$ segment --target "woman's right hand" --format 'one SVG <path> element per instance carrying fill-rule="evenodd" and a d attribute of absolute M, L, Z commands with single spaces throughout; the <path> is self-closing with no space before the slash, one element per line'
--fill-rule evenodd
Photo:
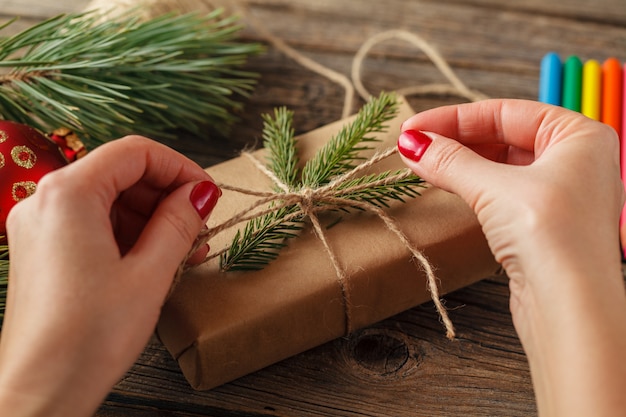
<path fill-rule="evenodd" d="M 614 413 L 618 403 L 625 409 L 626 366 L 623 357 L 626 347 L 626 299 L 619 252 L 618 223 L 624 200 L 624 188 L 620 179 L 618 137 L 611 128 L 572 111 L 535 102 L 518 100 L 489 100 L 483 102 L 438 108 L 417 114 L 404 123 L 398 145 L 406 165 L 430 183 L 459 195 L 474 209 L 496 259 L 501 262 L 510 278 L 511 307 L 514 323 L 529 358 L 540 409 L 548 415 L 604 415 L 599 411 L 605 406 Z M 599 393 L 591 406 L 587 399 Z M 601 408 L 595 408 L 600 398 L 604 398 Z"/>

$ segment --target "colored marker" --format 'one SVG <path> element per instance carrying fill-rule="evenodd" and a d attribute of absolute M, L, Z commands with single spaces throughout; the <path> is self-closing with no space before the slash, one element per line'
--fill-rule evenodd
<path fill-rule="evenodd" d="M 622 144 L 626 143 L 626 62 L 623 67 L 622 76 L 622 92 L 623 90 L 622 97 L 622 118 L 621 133 L 620 137 L 622 141 Z M 626 169 L 623 169 L 622 172 L 626 173 Z M 626 154 L 624 159 L 626 163 Z"/>
<path fill-rule="evenodd" d="M 562 98 L 561 102 L 563 107 L 577 112 L 581 111 L 582 76 L 582 70 L 583 66 L 581 60 L 576 56 L 569 56 L 563 64 L 562 79 Z"/>
<path fill-rule="evenodd" d="M 622 64 L 615 58 L 609 58 L 602 64 L 602 92 L 601 115 L 601 121 L 606 124 L 614 128 L 618 135 L 621 133 L 622 113 L 622 96 L 623 92 L 622 85 Z"/>
<path fill-rule="evenodd" d="M 585 62 L 583 66 L 582 81 L 581 112 L 588 117 L 595 120 L 600 120 L 601 114 L 600 115 L 601 102 L 600 98 L 601 92 L 601 80 L 602 72 L 601 67 L 598 61 L 592 59 Z"/>
<path fill-rule="evenodd" d="M 622 73 L 622 103 L 623 101 L 622 110 L 622 122 L 620 139 L 621 155 L 621 170 L 622 182 L 626 185 L 626 65 L 625 63 Z M 626 259 L 626 206 L 624 206 L 620 221 L 620 235 L 622 247 L 624 250 L 623 255 Z"/>
<path fill-rule="evenodd" d="M 562 66 L 559 56 L 555 52 L 550 52 L 544 56 L 541 62 L 540 71 L 539 98 L 540 102 L 551 104 L 559 106 L 561 103 L 561 88 Z"/>

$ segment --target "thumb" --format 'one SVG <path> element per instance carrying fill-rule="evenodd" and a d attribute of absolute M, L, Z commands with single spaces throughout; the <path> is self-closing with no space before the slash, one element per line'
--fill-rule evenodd
<path fill-rule="evenodd" d="M 458 195 L 468 203 L 471 207 L 475 207 L 483 187 L 489 183 L 489 179 L 494 173 L 495 163 L 481 156 L 457 141 L 431 132 L 424 132 L 416 130 L 407 130 L 402 132 L 398 140 L 397 146 L 404 162 L 411 170 L 431 184 L 435 186 Z"/>
<path fill-rule="evenodd" d="M 139 238 L 129 254 L 136 255 L 139 260 L 145 266 L 146 257 L 150 259 L 150 263 L 160 270 L 174 272 L 190 249 L 221 195 L 221 191 L 212 181 L 206 180 L 201 182 L 185 184 L 172 192 L 160 202 L 144 228 Z M 158 264 L 153 260 L 158 260 Z"/>

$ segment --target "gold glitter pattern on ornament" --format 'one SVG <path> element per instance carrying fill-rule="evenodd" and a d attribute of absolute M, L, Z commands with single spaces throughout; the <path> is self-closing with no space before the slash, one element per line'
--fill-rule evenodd
<path fill-rule="evenodd" d="M 25 181 L 21 182 L 17 182 L 13 184 L 12 191 L 12 196 L 14 201 L 18 202 L 30 196 L 35 192 L 37 187 L 35 182 L 31 181 Z"/>
<path fill-rule="evenodd" d="M 0 143 L 1 143 L 5 142 L 8 138 L 8 136 L 6 132 L 2 130 L 0 130 Z"/>
<path fill-rule="evenodd" d="M 37 158 L 35 154 L 31 149 L 26 146 L 15 146 L 11 151 L 11 155 L 14 162 L 19 166 L 23 168 L 30 169 L 35 165 Z"/>
<path fill-rule="evenodd" d="M 4 167 L 5 165 L 5 158 L 3 154 L 1 152 L 0 155 L 0 169 Z"/>

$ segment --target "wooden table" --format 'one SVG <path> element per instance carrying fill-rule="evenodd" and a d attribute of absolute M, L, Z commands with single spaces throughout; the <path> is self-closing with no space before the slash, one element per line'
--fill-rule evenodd
<path fill-rule="evenodd" d="M 457 341 L 447 341 L 431 304 L 426 304 L 235 381 L 208 392 L 195 392 L 189 387 L 172 358 L 158 341 L 152 341 L 127 375 L 114 388 L 96 416 L 219 416 L 223 417 L 286 416 L 529 416 L 537 414 L 526 358 L 515 333 L 508 308 L 508 287 L 506 277 L 492 277 L 445 297 L 458 333 Z M 353 56 L 367 38 L 382 31 L 401 28 L 420 35 L 437 48 L 467 84 L 489 96 L 536 99 L 540 59 L 546 52 L 555 50 L 564 57 L 571 54 L 602 60 L 612 55 L 626 62 L 626 3 L 622 0 L 453 0 L 251 0 L 250 15 L 262 22 L 272 33 L 312 59 L 348 76 Z M 266 54 L 251 60 L 249 68 L 261 74 L 260 85 L 247 103 L 242 123 L 235 127 L 229 138 L 212 138 L 204 142 L 184 140 L 170 144 L 206 166 L 231 157 L 245 144 L 259 140 L 262 114 L 284 104 L 295 111 L 295 125 L 299 134 L 340 118 L 344 93 L 337 85 L 305 69 L 270 46 Z M 371 92 L 443 80 L 423 53 L 397 40 L 379 45 L 365 61 L 362 79 Z M 1 19 L 20 14 L 23 18 L 9 30 L 16 31 L 57 13 L 82 9 L 87 2 L 76 0 L 57 0 L 53 3 L 34 0 L 0 0 Z M 410 97 L 409 102 L 416 111 L 462 101 L 454 96 Z M 255 30 L 248 28 L 243 31 L 243 38 L 264 41 Z"/>

